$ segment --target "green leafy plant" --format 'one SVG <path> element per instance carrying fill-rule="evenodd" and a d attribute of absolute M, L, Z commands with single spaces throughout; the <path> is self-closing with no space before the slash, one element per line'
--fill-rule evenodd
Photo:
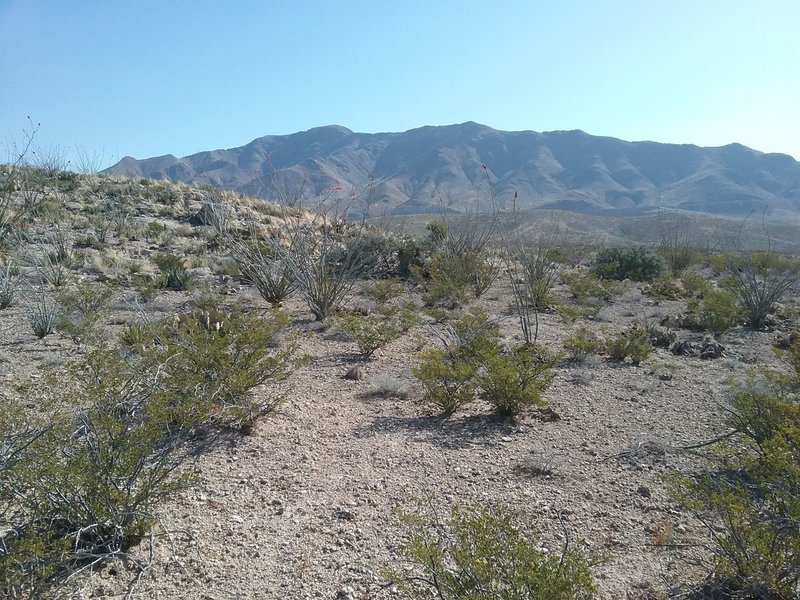
<path fill-rule="evenodd" d="M 200 308 L 163 324 L 152 330 L 153 339 L 157 338 L 159 343 L 146 343 L 140 355 L 151 364 L 169 365 L 168 373 L 170 381 L 167 391 L 176 405 L 191 407 L 201 425 L 207 423 L 249 431 L 260 417 L 274 409 L 283 397 L 266 393 L 255 396 L 250 393 L 252 389 L 269 381 L 278 381 L 286 378 L 293 368 L 296 345 L 291 339 L 281 346 L 280 342 L 290 318 L 278 310 L 266 318 L 237 310 L 225 314 L 224 326 L 221 315 L 211 310 Z"/>
<path fill-rule="evenodd" d="M 700 326 L 707 331 L 716 334 L 723 333 L 741 321 L 742 313 L 733 294 L 729 290 L 708 288 L 703 294 L 701 299 L 691 299 L 688 304 L 688 308 L 693 314 Z"/>
<path fill-rule="evenodd" d="M 574 298 L 582 304 L 588 303 L 593 298 L 606 301 L 610 300 L 615 291 L 609 282 L 600 281 L 593 273 L 585 271 L 572 271 L 561 274 L 561 281 L 568 286 Z"/>
<path fill-rule="evenodd" d="M 517 346 L 504 353 L 497 344 L 479 357 L 483 366 L 476 380 L 480 389 L 479 397 L 487 401 L 502 416 L 515 417 L 526 408 L 543 404 L 542 395 L 552 381 L 554 374 L 552 369 L 557 359 L 541 346 L 529 343 Z"/>
<path fill-rule="evenodd" d="M 352 339 L 357 343 L 361 356 L 366 360 L 372 356 L 375 351 L 401 336 L 403 330 L 400 321 L 390 316 L 374 313 L 368 315 L 352 314 L 341 315 L 338 319 L 340 328 Z"/>
<path fill-rule="evenodd" d="M 595 333 L 586 327 L 582 326 L 575 329 L 572 334 L 563 340 L 563 346 L 568 355 L 571 360 L 578 362 L 584 361 L 588 356 L 600 353 L 604 347 L 604 341 Z"/>
<path fill-rule="evenodd" d="M 724 458 L 719 470 L 689 475 L 674 473 L 668 478 L 677 498 L 704 523 L 711 535 L 714 557 L 705 587 L 718 591 L 721 597 L 787 600 L 797 598 L 800 593 L 800 515 L 800 409 L 796 395 L 800 387 L 800 346 L 796 343 L 786 352 L 791 370 L 790 375 L 765 372 L 736 387 L 729 407 L 725 408 L 726 420 L 731 432 L 716 442 L 724 441 L 714 454 Z"/>
<path fill-rule="evenodd" d="M 501 507 L 471 508 L 453 509 L 446 524 L 418 514 L 405 515 L 404 519 L 411 532 L 411 539 L 402 549 L 402 555 L 416 567 L 412 576 L 396 571 L 389 574 L 400 590 L 410 598 L 424 600 L 431 598 L 454 600 L 489 598 L 500 600 L 588 600 L 594 596 L 594 590 L 590 570 L 585 558 L 567 542 L 560 552 L 544 552 L 533 535 L 526 532 L 525 521 L 521 516 Z"/>
<path fill-rule="evenodd" d="M 651 281 L 660 275 L 664 267 L 659 257 L 651 253 L 642 247 L 615 247 L 601 250 L 595 260 L 592 271 L 600 278 L 621 280 L 628 279 L 635 281 Z"/>
<path fill-rule="evenodd" d="M 649 356 L 653 347 L 648 332 L 644 329 L 640 327 L 634 327 L 622 333 L 618 337 L 607 340 L 606 345 L 610 355 L 614 360 L 629 362 L 636 366 Z"/>
<path fill-rule="evenodd" d="M 185 258 L 169 253 L 163 253 L 154 255 L 151 259 L 161 272 L 162 277 L 159 283 L 159 287 L 171 290 L 180 291 L 189 289 L 193 283 L 194 279 L 188 272 Z"/>
<path fill-rule="evenodd" d="M 414 375 L 422 384 L 425 389 L 426 400 L 438 406 L 445 415 L 450 415 L 464 405 L 474 400 L 478 386 L 477 379 L 478 368 L 481 364 L 481 356 L 492 351 L 496 345 L 497 327 L 489 322 L 486 313 L 476 307 L 452 324 L 445 325 L 441 336 L 442 348 L 429 348 L 420 352 L 418 365 L 412 371 Z"/>
<path fill-rule="evenodd" d="M 158 504 L 184 486 L 187 479 L 175 473 L 183 458 L 171 432 L 181 419 L 164 397 L 155 395 L 145 379 L 129 368 L 116 353 L 104 351 L 89 354 L 84 362 L 72 366 L 71 375 L 50 390 L 62 396 L 62 405 L 76 407 L 77 415 L 52 410 L 46 422 L 39 422 L 20 430 L 18 423 L 0 422 L 0 440 L 6 449 L 10 440 L 12 451 L 0 454 L 0 511 L 6 528 L 0 546 L 0 591 L 4 597 L 51 597 L 76 570 L 89 569 L 108 558 L 121 557 L 157 522 L 154 510 Z"/>
<path fill-rule="evenodd" d="M 452 252 L 446 249 L 434 254 L 425 269 L 416 269 L 417 279 L 424 285 L 423 299 L 428 306 L 463 304 L 474 298 L 478 298 L 485 293 L 496 278 L 499 272 L 497 266 L 482 254 L 476 251 Z"/>
<path fill-rule="evenodd" d="M 384 304 L 395 298 L 400 296 L 406 291 L 398 279 L 394 278 L 386 279 L 373 279 L 366 281 L 361 284 L 362 291 L 371 299 L 380 305 Z"/>

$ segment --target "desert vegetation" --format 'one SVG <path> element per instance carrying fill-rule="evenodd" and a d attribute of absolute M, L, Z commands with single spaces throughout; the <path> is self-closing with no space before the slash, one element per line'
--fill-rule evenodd
<path fill-rule="evenodd" d="M 418 236 L 344 216 L 334 191 L 329 205 L 304 206 L 301 197 L 277 198 L 275 203 L 208 188 L 72 172 L 20 162 L 0 169 L 0 595 L 7 597 L 215 595 L 237 584 L 243 597 L 461 598 L 796 598 L 800 579 L 798 520 L 798 257 L 774 250 L 707 253 L 691 245 L 681 220 L 647 245 L 573 246 L 563 234 L 510 232 L 500 216 L 434 217 Z"/>

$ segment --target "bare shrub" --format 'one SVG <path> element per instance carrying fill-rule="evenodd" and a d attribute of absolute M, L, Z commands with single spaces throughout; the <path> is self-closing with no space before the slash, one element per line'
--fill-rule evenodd
<path fill-rule="evenodd" d="M 750 326 L 759 327 L 785 293 L 797 284 L 800 270 L 796 261 L 790 261 L 778 256 L 771 249 L 765 252 L 741 253 L 729 257 L 728 266 L 729 277 L 725 279 L 726 287 L 732 291 L 745 314 Z"/>

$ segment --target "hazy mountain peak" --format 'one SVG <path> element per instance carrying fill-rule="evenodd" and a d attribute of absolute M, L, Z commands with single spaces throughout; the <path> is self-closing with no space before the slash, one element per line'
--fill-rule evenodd
<path fill-rule="evenodd" d="M 745 217 L 754 209 L 776 215 L 797 215 L 800 210 L 800 163 L 785 155 L 764 154 L 736 143 L 714 149 L 688 144 L 663 144 L 651 141 L 629 142 L 610 137 L 593 136 L 579 129 L 540 133 L 533 131 L 504 132 L 470 120 L 460 124 L 421 127 L 399 133 L 358 133 L 339 125 L 327 125 L 292 134 L 263 136 L 239 148 L 200 153 L 180 159 L 170 155 L 142 160 L 126 157 L 106 171 L 116 174 L 171 179 L 191 183 L 216 185 L 277 200 L 288 188 L 305 190 L 309 201 L 319 200 L 332 189 L 369 190 L 370 214 L 381 214 L 462 210 L 465 205 L 488 210 L 494 201 L 502 209 L 548 207 L 603 214 L 639 214 L 661 209 L 679 209 Z M 356 198 L 349 203 L 352 211 L 367 208 L 367 201 Z"/>

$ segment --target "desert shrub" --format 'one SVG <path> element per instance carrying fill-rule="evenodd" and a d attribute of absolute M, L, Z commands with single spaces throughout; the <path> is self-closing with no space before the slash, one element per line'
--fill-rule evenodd
<path fill-rule="evenodd" d="M 72 367 L 71 385 L 53 384 L 48 392 L 60 395 L 63 405 L 77 407 L 76 415 L 51 410 L 46 423 L 38 423 L 23 430 L 24 444 L 18 444 L 19 425 L 0 430 L 1 448 L 13 450 L 0 456 L 0 508 L 5 528 L 0 546 L 0 590 L 3 597 L 50 597 L 77 570 L 92 568 L 103 560 L 124 554 L 156 523 L 155 507 L 186 484 L 186 479 L 175 473 L 183 458 L 169 432 L 180 417 L 162 398 L 151 394 L 145 379 L 139 377 L 113 352 L 90 353 L 84 362 Z"/>
<path fill-rule="evenodd" d="M 760 326 L 783 295 L 797 283 L 799 271 L 797 263 L 785 260 L 770 252 L 743 254 L 730 257 L 728 267 L 729 276 L 726 284 L 736 297 L 749 324 L 754 327 Z"/>
<path fill-rule="evenodd" d="M 254 285 L 263 299 L 272 304 L 277 305 L 284 301 L 290 294 L 294 286 L 292 271 L 286 261 L 277 255 L 272 245 L 252 239 L 245 242 L 234 236 L 225 236 L 226 245 L 242 275 Z"/>
<path fill-rule="evenodd" d="M 361 284 L 362 291 L 371 299 L 381 306 L 389 301 L 402 295 L 405 290 L 400 281 L 395 278 L 389 278 L 387 279 L 373 279 L 366 281 Z"/>
<path fill-rule="evenodd" d="M 171 290 L 180 291 L 189 289 L 193 283 L 193 278 L 187 271 L 187 266 L 185 258 L 169 253 L 161 253 L 155 255 L 151 259 L 161 272 L 161 278 L 158 284 L 159 287 Z"/>
<path fill-rule="evenodd" d="M 413 374 L 424 385 L 426 401 L 438 406 L 446 416 L 473 400 L 478 387 L 477 380 L 478 370 L 481 364 L 481 356 L 491 353 L 496 345 L 497 327 L 490 323 L 485 313 L 477 308 L 473 308 L 469 313 L 445 327 L 440 339 L 444 348 L 430 348 L 420 352 L 418 365 L 413 369 Z"/>
<path fill-rule="evenodd" d="M 424 285 L 423 299 L 428 306 L 463 304 L 473 298 L 478 298 L 486 292 L 498 275 L 498 267 L 482 253 L 475 251 L 454 252 L 444 249 L 434 254 L 424 271 L 418 270 L 418 278 Z"/>
<path fill-rule="evenodd" d="M 710 333 L 719 334 L 723 333 L 740 322 L 742 314 L 737 304 L 736 298 L 729 290 L 709 288 L 705 291 L 700 299 L 690 299 L 688 307 L 701 327 Z"/>
<path fill-rule="evenodd" d="M 450 415 L 464 405 L 473 401 L 477 387 L 475 380 L 477 365 L 474 358 L 453 350 L 445 350 L 437 348 L 430 348 L 421 352 L 419 358 L 419 363 L 413 370 L 413 374 L 422 384 L 425 390 L 425 400 L 439 407 L 444 415 Z"/>
<path fill-rule="evenodd" d="M 684 271 L 680 276 L 680 280 L 684 290 L 688 296 L 701 296 L 712 288 L 711 282 L 700 274 L 689 271 Z"/>
<path fill-rule="evenodd" d="M 649 296 L 657 300 L 675 300 L 684 297 L 686 292 L 680 279 L 675 277 L 671 274 L 666 273 L 662 273 L 659 277 L 654 280 L 651 285 L 645 287 L 644 292 Z"/>
<path fill-rule="evenodd" d="M 432 242 L 436 245 L 442 244 L 448 238 L 448 227 L 446 221 L 441 218 L 434 218 L 426 224 L 426 229 L 429 233 Z"/>
<path fill-rule="evenodd" d="M 17 278 L 12 268 L 12 266 L 9 262 L 5 267 L 0 267 L 0 310 L 7 308 L 12 304 L 17 293 Z"/>
<path fill-rule="evenodd" d="M 364 228 L 358 235 L 345 238 L 345 242 L 341 248 L 341 252 L 348 256 L 355 262 L 365 265 L 363 274 L 375 277 L 386 277 L 398 272 L 398 253 L 399 243 L 397 239 L 387 233 L 376 230 Z"/>
<path fill-rule="evenodd" d="M 480 355 L 481 369 L 478 376 L 479 397 L 491 404 L 500 416 L 515 417 L 525 408 L 543 404 L 542 395 L 552 381 L 554 374 L 552 367 L 557 359 L 542 347 L 535 344 L 521 344 L 504 353 L 497 344 L 489 348 Z"/>
<path fill-rule="evenodd" d="M 585 360 L 588 356 L 600 353 L 604 346 L 603 340 L 595 333 L 586 327 L 582 326 L 575 329 L 572 334 L 563 340 L 563 346 L 570 359 L 577 362 Z"/>
<path fill-rule="evenodd" d="M 598 298 L 606 301 L 610 300 L 615 291 L 611 285 L 607 282 L 600 281 L 597 276 L 590 272 L 580 271 L 573 271 L 561 274 L 561 281 L 568 286 L 574 298 L 581 303 L 586 303 L 592 298 Z"/>
<path fill-rule="evenodd" d="M 649 356 L 653 348 L 650 337 L 645 329 L 638 327 L 634 327 L 622 333 L 617 337 L 607 340 L 606 345 L 610 355 L 614 359 L 620 361 L 625 361 L 637 365 Z"/>
<path fill-rule="evenodd" d="M 719 597 L 787 600 L 797 598 L 800 593 L 800 503 L 800 409 L 795 395 L 800 388 L 800 347 L 796 343 L 789 352 L 789 362 L 793 372 L 788 376 L 767 372 L 735 388 L 731 404 L 725 411 L 727 424 L 732 428 L 732 436 L 714 455 L 724 457 L 720 470 L 692 475 L 673 474 L 670 479 L 676 496 L 699 517 L 711 533 L 714 556 L 707 585 L 721 593 Z"/>
<path fill-rule="evenodd" d="M 486 313 L 476 307 L 445 328 L 446 333 L 440 337 L 444 348 L 431 348 L 421 352 L 419 365 L 413 370 L 414 376 L 422 382 L 428 401 L 439 406 L 445 414 L 451 414 L 474 399 L 476 392 L 501 415 L 514 417 L 527 407 L 542 404 L 541 395 L 551 382 L 555 357 L 536 344 L 525 343 L 506 350 L 499 343 L 497 326 L 489 322 Z"/>
<path fill-rule="evenodd" d="M 557 303 L 554 307 L 555 312 L 566 324 L 571 325 L 579 318 L 589 315 L 597 314 L 599 307 L 574 306 L 562 303 Z"/>
<path fill-rule="evenodd" d="M 526 531 L 525 523 L 521 516 L 501 507 L 453 509 L 447 522 L 441 523 L 417 514 L 403 515 L 411 533 L 410 541 L 402 548 L 402 555 L 418 568 L 411 577 L 407 572 L 390 573 L 401 592 L 414 599 L 460 600 L 470 598 L 490 598 L 500 600 L 587 600 L 593 597 L 594 589 L 587 561 L 573 548 L 565 546 L 560 553 L 543 551 L 536 539 Z"/>
<path fill-rule="evenodd" d="M 57 305 L 43 290 L 41 292 L 32 296 L 26 303 L 25 311 L 26 309 L 28 323 L 32 331 L 37 338 L 41 339 L 53 333 L 60 313 Z"/>
<path fill-rule="evenodd" d="M 697 260 L 698 253 L 695 247 L 695 241 L 697 237 L 697 228 L 695 223 L 692 219 L 675 215 L 672 219 L 662 218 L 661 222 L 660 241 L 657 249 L 659 254 L 664 258 L 667 266 L 673 275 L 677 275 Z"/>
<path fill-rule="evenodd" d="M 360 355 L 366 360 L 370 358 L 376 350 L 386 345 L 400 336 L 403 330 L 399 320 L 390 315 L 375 313 L 367 315 L 363 315 L 352 313 L 338 317 L 339 326 L 358 346 Z"/>
<path fill-rule="evenodd" d="M 650 281 L 658 277 L 663 269 L 663 264 L 659 257 L 653 254 L 642 247 L 631 247 L 625 248 L 617 247 L 604 249 L 599 252 L 594 262 L 593 271 L 599 278 L 620 280 L 629 279 L 636 281 Z"/>
<path fill-rule="evenodd" d="M 223 324 L 207 309 L 198 309 L 151 329 L 152 343 L 144 343 L 145 350 L 140 352 L 144 360 L 153 365 L 168 365 L 165 371 L 169 379 L 167 391 L 176 405 L 191 407 L 199 423 L 249 430 L 259 418 L 273 409 L 282 398 L 264 393 L 256 396 L 250 393 L 252 389 L 269 381 L 280 381 L 288 376 L 293 366 L 296 346 L 293 340 L 280 344 L 289 319 L 283 312 L 273 312 L 267 319 L 237 309 L 227 314 Z"/>
<path fill-rule="evenodd" d="M 403 278 L 409 277 L 412 273 L 412 267 L 420 267 L 422 264 L 423 255 L 430 253 L 430 248 L 425 244 L 414 238 L 402 238 L 398 245 L 397 252 L 397 275 Z"/>
<path fill-rule="evenodd" d="M 104 315 L 107 304 L 113 292 L 112 288 L 104 284 L 80 281 L 71 289 L 61 291 L 56 298 L 62 310 L 58 322 L 58 329 L 75 337 L 91 337 L 96 331 L 97 323 Z"/>

